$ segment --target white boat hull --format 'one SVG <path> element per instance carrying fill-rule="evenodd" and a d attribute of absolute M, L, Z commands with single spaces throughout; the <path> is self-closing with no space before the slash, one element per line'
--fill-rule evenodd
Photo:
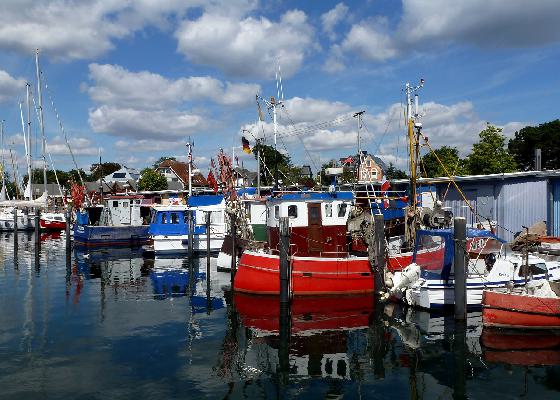
<path fill-rule="evenodd" d="M 152 236 L 153 242 L 153 249 L 155 254 L 188 254 L 188 235 L 167 236 L 159 235 Z M 193 252 L 207 252 L 207 238 L 206 234 L 202 234 L 193 236 Z M 220 251 L 222 244 L 224 240 L 223 236 L 210 236 L 210 252 L 216 252 Z"/>

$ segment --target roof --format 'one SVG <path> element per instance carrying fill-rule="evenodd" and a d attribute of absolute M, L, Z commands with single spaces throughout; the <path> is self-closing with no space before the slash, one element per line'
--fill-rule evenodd
<path fill-rule="evenodd" d="M 280 193 L 272 196 L 270 199 L 271 202 L 290 201 L 307 201 L 344 200 L 353 200 L 355 195 L 351 192 L 346 192 L 340 191 L 331 193 L 329 192 L 308 192 L 286 193 Z"/>
<path fill-rule="evenodd" d="M 452 179 L 448 177 L 422 178 L 417 179 L 417 183 L 447 183 L 453 180 L 456 182 L 473 182 L 495 180 L 502 180 L 520 178 L 539 178 L 543 179 L 552 178 L 560 178 L 560 170 L 547 170 L 543 171 L 527 171 L 497 174 L 477 175 L 455 176 Z M 395 184 L 410 183 L 410 179 L 395 179 L 390 181 Z"/>
<path fill-rule="evenodd" d="M 188 185 L 188 175 L 189 177 L 188 168 L 188 164 L 183 162 L 167 159 L 160 163 L 157 169 L 166 168 L 170 168 L 175 174 L 183 183 L 183 184 Z M 205 177 L 199 172 L 193 174 L 192 178 L 192 182 L 193 186 L 209 186 Z"/>
<path fill-rule="evenodd" d="M 200 196 L 193 196 L 189 198 L 187 202 L 188 206 L 193 207 L 209 206 L 221 204 L 224 199 L 223 195 L 204 195 Z"/>
<path fill-rule="evenodd" d="M 466 237 L 469 238 L 475 238 L 479 237 L 490 238 L 495 239 L 503 243 L 507 242 L 500 238 L 493 233 L 487 230 L 477 229 L 471 228 L 467 228 Z M 453 228 L 448 228 L 446 229 L 420 230 L 416 234 L 425 235 L 444 236 L 453 238 L 454 232 Z"/>
<path fill-rule="evenodd" d="M 48 183 L 47 186 L 47 193 L 49 196 L 60 197 L 60 191 L 59 186 L 55 183 Z M 44 185 L 41 183 L 31 183 L 31 187 L 32 193 L 36 196 L 42 194 L 44 190 Z M 64 186 L 62 190 L 64 194 Z"/>

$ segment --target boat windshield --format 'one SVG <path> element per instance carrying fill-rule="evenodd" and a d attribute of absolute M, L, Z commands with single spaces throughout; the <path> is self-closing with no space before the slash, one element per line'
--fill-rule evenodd
<path fill-rule="evenodd" d="M 444 239 L 444 237 L 438 235 L 422 234 L 417 237 L 416 247 L 414 256 L 416 264 L 420 266 L 422 270 L 428 270 L 436 272 L 441 272 L 446 264 L 446 249 L 448 244 Z M 448 262 L 452 261 L 453 248 L 450 246 L 447 252 L 451 251 L 451 258 Z"/>

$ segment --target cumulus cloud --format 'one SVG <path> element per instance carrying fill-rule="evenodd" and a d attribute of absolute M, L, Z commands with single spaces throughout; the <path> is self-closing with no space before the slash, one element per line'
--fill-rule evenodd
<path fill-rule="evenodd" d="M 118 65 L 109 65 L 89 64 L 90 79 L 94 81 L 94 85 L 88 88 L 88 93 L 92 100 L 98 103 L 115 106 L 125 106 L 145 109 L 164 108 L 187 101 L 208 100 L 221 105 L 232 106 L 238 106 L 245 105 L 254 101 L 254 95 L 260 91 L 260 86 L 256 84 L 237 83 L 223 82 L 210 76 L 188 77 L 172 80 L 166 78 L 161 75 L 147 71 L 132 72 Z"/>
<path fill-rule="evenodd" d="M 176 33 L 176 37 L 178 41 L 178 51 L 193 63 L 212 66 L 219 69 L 232 76 L 270 77 L 274 76 L 275 67 L 279 59 L 284 76 L 288 77 L 294 74 L 301 66 L 305 56 L 311 49 L 313 45 L 313 29 L 307 21 L 307 17 L 305 13 L 299 10 L 291 10 L 282 15 L 279 21 L 275 22 L 263 17 L 259 18 L 249 17 L 242 18 L 222 13 L 205 13 L 196 20 L 187 20 L 182 23 Z"/>
<path fill-rule="evenodd" d="M 21 95 L 21 92 L 25 86 L 25 80 L 20 78 L 15 78 L 10 75 L 6 71 L 0 70 L 0 102 L 14 101 L 15 96 Z"/>
<path fill-rule="evenodd" d="M 560 9 L 556 0 L 542 0 L 528 4 L 523 0 L 475 0 L 459 2 L 452 4 L 445 0 L 402 0 L 403 13 L 396 27 L 391 29 L 385 17 L 381 17 L 360 21 L 353 25 L 341 42 L 332 46 L 325 70 L 335 72 L 341 69 L 343 58 L 351 54 L 375 62 L 382 62 L 405 53 L 411 49 L 423 51 L 436 51 L 448 45 L 472 45 L 482 48 L 520 48 L 545 45 L 560 40 L 560 31 L 555 27 L 560 15 Z"/>
<path fill-rule="evenodd" d="M 344 20 L 348 13 L 349 8 L 343 3 L 338 3 L 336 6 L 327 12 L 321 15 L 321 19 L 322 27 L 323 31 L 328 35 L 331 40 L 335 40 L 337 36 L 335 32 L 335 28 L 337 24 Z"/>
<path fill-rule="evenodd" d="M 89 156 L 98 155 L 98 148 L 94 146 L 90 139 L 82 137 L 76 137 L 74 138 L 70 138 L 69 142 L 72 149 L 72 153 L 76 156 L 84 155 Z M 67 144 L 62 137 L 58 136 L 51 140 L 47 143 L 46 152 L 52 155 L 70 155 Z"/>
<path fill-rule="evenodd" d="M 90 110 L 88 120 L 90 125 L 94 132 L 103 133 L 114 136 L 124 136 L 133 138 L 148 139 L 156 138 L 161 139 L 184 137 L 193 134 L 197 131 L 206 127 L 204 119 L 200 116 L 181 111 L 173 110 L 141 110 L 130 108 L 122 108 L 103 105 L 95 109 Z"/>

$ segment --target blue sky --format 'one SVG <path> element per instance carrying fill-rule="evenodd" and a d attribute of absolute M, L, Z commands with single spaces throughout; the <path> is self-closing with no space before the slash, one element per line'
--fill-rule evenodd
<path fill-rule="evenodd" d="M 286 106 L 279 113 L 280 149 L 290 154 L 296 164 L 309 164 L 314 168 L 329 160 L 353 153 L 357 146 L 356 121 L 349 115 L 364 109 L 363 148 L 405 169 L 406 151 L 402 112 L 403 84 L 425 78 L 426 84 L 421 93 L 424 130 L 433 146 L 454 145 L 465 155 L 487 122 L 497 125 L 509 136 L 525 125 L 542 123 L 558 118 L 557 93 L 560 83 L 559 65 L 560 9 L 557 0 L 467 0 L 451 2 L 443 0 L 304 1 L 288 1 L 82 0 L 3 0 L 0 5 L 0 118 L 5 120 L 5 155 L 10 147 L 17 155 L 23 175 L 23 154 L 19 102 L 25 98 L 25 81 L 36 84 L 34 73 L 34 48 L 40 48 L 43 75 L 49 89 L 44 91 L 45 126 L 49 151 L 58 169 L 73 168 L 51 104 L 53 98 L 80 166 L 87 170 L 102 148 L 103 159 L 141 168 L 164 155 L 185 159 L 185 143 L 189 136 L 195 141 L 195 160 L 202 171 L 221 148 L 231 153 L 233 147 L 247 168 L 256 168 L 253 159 L 240 151 L 242 128 L 253 132 L 247 139 L 264 136 L 266 142 L 272 145 L 272 125 L 269 117 L 258 127 L 255 95 L 276 96 L 275 70 L 280 64 Z M 33 118 L 33 131 L 37 132 L 39 126 Z"/>

